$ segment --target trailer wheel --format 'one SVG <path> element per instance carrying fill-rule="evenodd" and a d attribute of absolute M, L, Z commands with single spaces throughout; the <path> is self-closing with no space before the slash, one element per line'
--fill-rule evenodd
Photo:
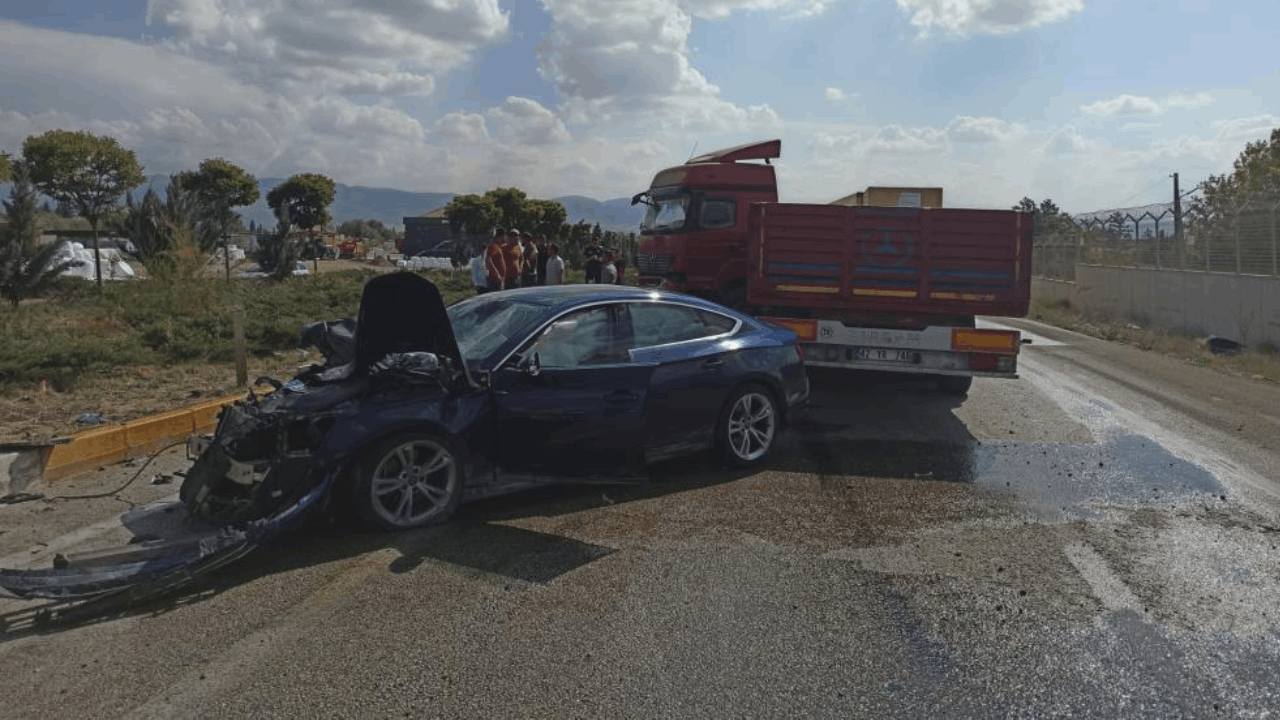
<path fill-rule="evenodd" d="M 947 394 L 961 396 L 966 396 L 971 387 L 973 378 L 970 376 L 938 376 L 937 379 L 940 390 Z"/>

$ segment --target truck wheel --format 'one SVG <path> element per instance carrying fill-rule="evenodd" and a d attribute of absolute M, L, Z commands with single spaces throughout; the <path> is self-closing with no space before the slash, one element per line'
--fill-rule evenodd
<path fill-rule="evenodd" d="M 424 433 L 414 433 L 392 437 L 376 445 L 358 466 L 353 488 L 354 509 L 360 521 L 372 529 L 388 531 L 405 530 L 442 522 L 450 517 L 459 505 L 462 496 L 463 478 L 461 460 L 448 440 Z"/>
<path fill-rule="evenodd" d="M 940 390 L 946 394 L 962 396 L 967 395 L 971 387 L 973 378 L 970 376 L 938 376 L 937 379 Z"/>
<path fill-rule="evenodd" d="M 755 384 L 749 384 L 739 388 L 730 395 L 721 412 L 715 435 L 716 451 L 720 458 L 733 467 L 743 467 L 756 464 L 764 460 L 775 446 L 780 426 L 780 417 L 774 397 L 765 387 Z"/>

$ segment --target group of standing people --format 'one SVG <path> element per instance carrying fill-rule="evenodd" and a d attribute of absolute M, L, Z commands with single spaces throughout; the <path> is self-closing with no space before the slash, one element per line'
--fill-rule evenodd
<path fill-rule="evenodd" d="M 542 237 L 514 228 L 506 229 L 496 228 L 488 245 L 471 259 L 470 266 L 476 294 L 520 287 L 563 284 L 565 277 L 565 263 L 555 243 L 546 243 Z M 583 252 L 586 268 L 586 283 L 622 284 L 625 265 L 615 257 L 611 250 L 601 248 L 594 238 Z"/>
<path fill-rule="evenodd" d="M 477 293 L 540 285 L 556 285 L 564 283 L 564 260 L 560 257 L 558 245 L 547 243 L 541 238 L 515 228 L 505 230 L 498 228 L 494 232 L 489 245 L 472 258 L 470 265 L 473 283 Z"/>

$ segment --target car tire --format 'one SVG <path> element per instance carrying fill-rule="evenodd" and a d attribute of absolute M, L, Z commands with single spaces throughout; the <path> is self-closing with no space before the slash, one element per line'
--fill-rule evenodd
<path fill-rule="evenodd" d="M 716 428 L 715 445 L 716 453 L 721 460 L 732 467 L 746 467 L 760 463 L 771 453 L 777 442 L 781 427 L 781 419 L 777 403 L 772 393 L 765 387 L 753 383 L 738 388 L 730 396 L 723 407 Z"/>
<path fill-rule="evenodd" d="M 940 390 L 948 395 L 965 396 L 969 391 L 971 387 L 973 379 L 971 376 L 935 376 Z"/>
<path fill-rule="evenodd" d="M 353 508 L 360 522 L 371 529 L 387 531 L 401 531 L 444 522 L 455 512 L 461 500 L 464 476 L 462 459 L 449 441 L 436 435 L 424 433 L 412 433 L 391 437 L 373 447 L 358 464 L 353 485 Z"/>

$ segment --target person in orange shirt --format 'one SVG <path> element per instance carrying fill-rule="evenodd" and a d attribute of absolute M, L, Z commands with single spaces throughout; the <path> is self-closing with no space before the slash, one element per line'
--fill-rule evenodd
<path fill-rule="evenodd" d="M 509 228 L 506 235 L 506 243 L 503 247 L 503 253 L 505 262 L 504 289 L 511 289 L 519 287 L 523 264 L 522 249 L 519 243 L 520 231 L 515 228 Z"/>
<path fill-rule="evenodd" d="M 485 253 L 488 287 L 490 292 L 504 289 L 506 275 L 506 258 L 502 241 L 504 234 L 502 228 L 496 228 L 490 243 L 487 247 Z"/>

